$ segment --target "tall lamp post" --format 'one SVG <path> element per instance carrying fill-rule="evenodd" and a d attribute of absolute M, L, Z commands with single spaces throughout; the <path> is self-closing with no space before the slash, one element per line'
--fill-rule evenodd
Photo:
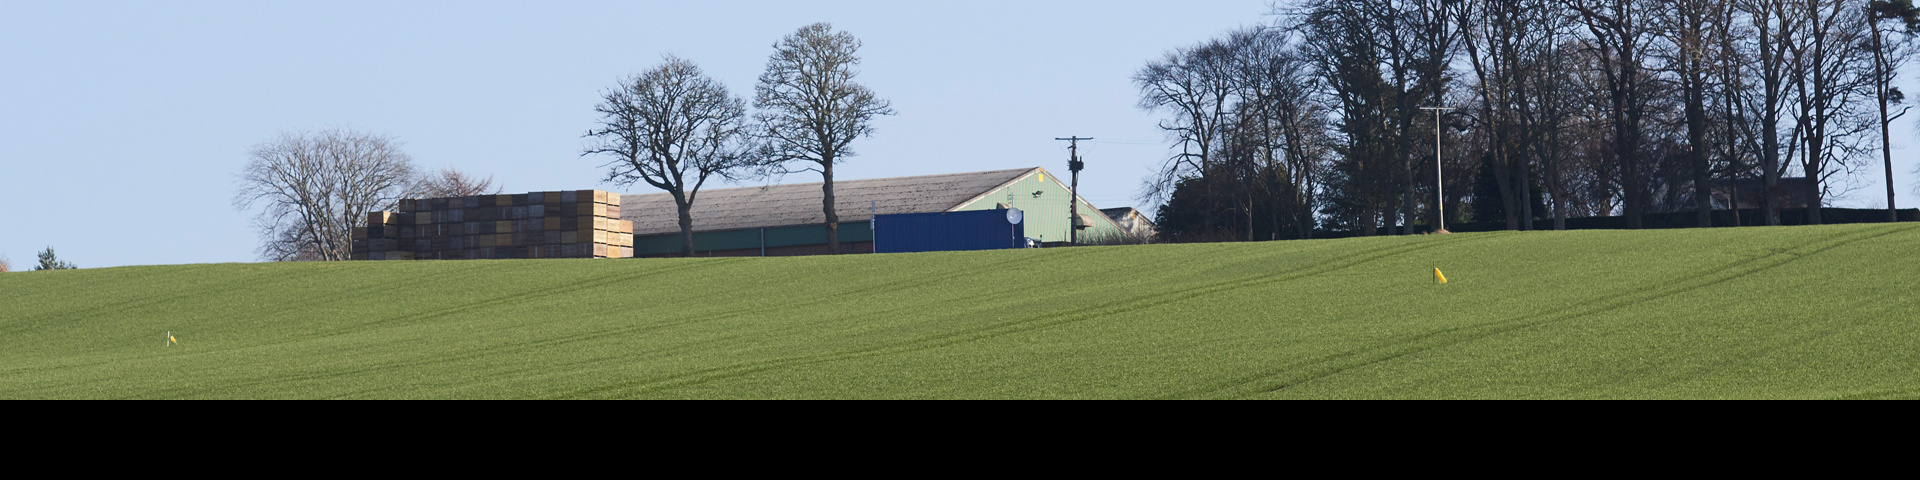
<path fill-rule="evenodd" d="M 1438 228 L 1434 233 L 1446 232 L 1445 225 L 1444 196 L 1444 185 L 1441 161 L 1441 136 L 1440 115 L 1442 111 L 1450 111 L 1456 108 L 1436 107 L 1419 107 L 1423 110 L 1429 110 L 1434 112 L 1436 137 L 1435 149 L 1436 165 L 1436 207 L 1438 214 Z"/>

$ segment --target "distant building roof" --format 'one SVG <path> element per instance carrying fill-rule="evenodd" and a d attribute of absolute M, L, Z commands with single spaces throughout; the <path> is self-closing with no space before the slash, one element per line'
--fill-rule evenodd
<path fill-rule="evenodd" d="M 1130 213 L 1138 213 L 1138 210 L 1132 207 L 1117 207 L 1113 208 L 1104 208 L 1100 209 L 1102 213 L 1117 221 L 1128 215 Z M 1144 217 L 1144 213 L 1139 214 Z"/>
<path fill-rule="evenodd" d="M 1764 201 L 1763 193 L 1766 189 L 1761 178 L 1755 176 L 1735 179 L 1717 179 L 1712 182 L 1712 204 L 1714 208 L 1739 208 L 1746 209 L 1761 208 Z M 1809 203 L 1810 196 L 1808 192 L 1810 187 L 1807 177 L 1780 177 L 1774 189 L 1779 194 L 1780 208 L 1786 209 L 1797 208 L 1805 208 Z M 1739 194 L 1738 202 L 1729 201 L 1735 191 Z"/>
<path fill-rule="evenodd" d="M 869 220 L 875 209 L 881 214 L 940 212 L 959 207 L 991 191 L 1018 179 L 1038 168 L 857 180 L 837 180 L 834 185 L 836 212 L 841 222 L 860 222 Z M 715 231 L 824 223 L 822 182 L 704 190 L 697 193 L 691 213 L 695 231 Z M 621 210 L 623 219 L 633 221 L 635 236 L 679 233 L 678 214 L 672 197 L 665 193 L 622 195 Z"/>
<path fill-rule="evenodd" d="M 1141 238 L 1151 237 L 1157 234 L 1157 228 L 1154 224 L 1152 218 L 1132 207 L 1101 208 L 1103 213 L 1124 231 L 1131 235 Z"/>

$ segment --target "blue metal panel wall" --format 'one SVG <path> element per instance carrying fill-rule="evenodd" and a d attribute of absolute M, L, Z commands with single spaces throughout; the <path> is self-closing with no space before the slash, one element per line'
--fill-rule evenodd
<path fill-rule="evenodd" d="M 874 216 L 873 233 L 875 252 L 882 253 L 998 249 L 1017 247 L 1024 236 L 1024 224 L 1009 223 L 1006 209 L 990 210 L 884 215 Z"/>

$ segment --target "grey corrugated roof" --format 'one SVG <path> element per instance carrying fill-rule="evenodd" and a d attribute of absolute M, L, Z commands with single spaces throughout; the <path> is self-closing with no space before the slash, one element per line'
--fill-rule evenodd
<path fill-rule="evenodd" d="M 835 181 L 836 212 L 842 222 L 867 221 L 871 216 L 870 204 L 876 206 L 879 214 L 923 213 L 948 211 L 1038 169 L 1027 168 L 979 172 L 842 181 Z M 695 231 L 714 231 L 824 223 L 822 182 L 705 190 L 698 193 L 691 212 Z M 621 218 L 634 222 L 634 235 L 649 235 L 679 232 L 678 217 L 672 197 L 665 193 L 622 195 Z"/>

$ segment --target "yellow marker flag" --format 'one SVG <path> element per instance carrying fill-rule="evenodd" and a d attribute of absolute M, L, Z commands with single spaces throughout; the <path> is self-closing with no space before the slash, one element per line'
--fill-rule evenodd
<path fill-rule="evenodd" d="M 168 339 L 170 343 L 177 344 L 177 340 L 173 336 L 169 335 Z"/>
<path fill-rule="evenodd" d="M 1448 282 L 1446 278 L 1441 271 L 1441 270 L 1436 267 L 1434 270 L 1434 274 L 1435 278 L 1439 284 L 1444 284 Z"/>

